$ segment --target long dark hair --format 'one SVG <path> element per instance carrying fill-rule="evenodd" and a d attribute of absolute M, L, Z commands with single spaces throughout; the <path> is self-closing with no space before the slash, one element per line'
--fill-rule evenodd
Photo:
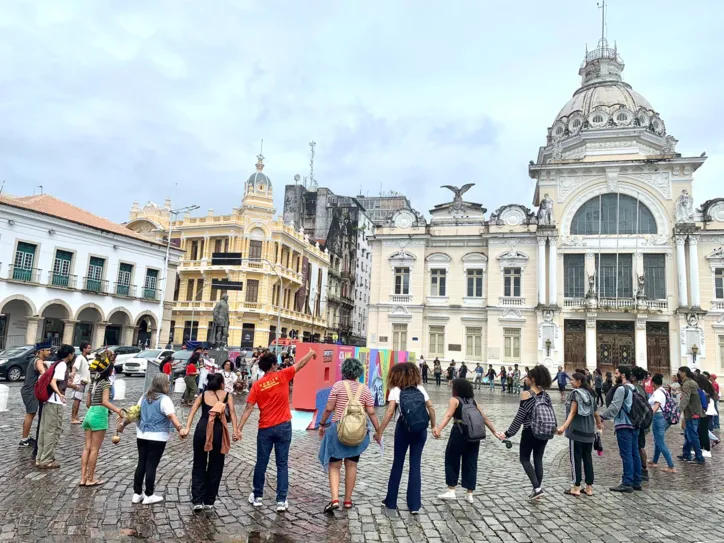
<path fill-rule="evenodd" d="M 582 383 L 580 388 L 586 389 L 589 393 L 593 394 L 593 390 L 589 381 L 587 380 L 586 375 L 580 372 L 574 372 L 571 378 Z"/>
<path fill-rule="evenodd" d="M 473 387 L 471 383 L 468 379 L 464 378 L 457 378 L 452 381 L 452 395 L 465 399 L 470 399 L 474 398 L 474 392 Z"/>
<path fill-rule="evenodd" d="M 714 400 L 718 399 L 712 384 L 704 375 L 697 375 L 694 379 L 702 390 L 710 397 L 710 399 Z"/>

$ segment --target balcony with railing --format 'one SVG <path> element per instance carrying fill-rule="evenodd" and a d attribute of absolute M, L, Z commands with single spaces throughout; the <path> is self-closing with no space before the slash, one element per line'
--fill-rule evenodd
<path fill-rule="evenodd" d="M 245 311 L 259 311 L 262 309 L 262 305 L 260 302 L 244 301 L 243 303 L 242 301 L 242 306 Z"/>
<path fill-rule="evenodd" d="M 391 294 L 389 297 L 389 303 L 402 304 L 412 303 L 412 294 Z"/>
<path fill-rule="evenodd" d="M 563 304 L 564 308 L 581 308 L 587 306 L 587 302 L 586 298 L 582 297 L 566 297 Z"/>
<path fill-rule="evenodd" d="M 9 267 L 8 280 L 29 283 L 39 283 L 42 270 L 34 268 L 27 268 L 10 264 Z"/>
<path fill-rule="evenodd" d="M 106 294 L 108 291 L 109 282 L 107 280 L 91 278 L 92 277 L 84 277 L 82 289 L 86 291 L 95 293 L 100 294 Z"/>
<path fill-rule="evenodd" d="M 501 296 L 499 299 L 499 306 L 508 307 L 521 307 L 525 306 L 526 302 L 525 298 L 521 297 Z"/>
<path fill-rule="evenodd" d="M 713 301 L 712 302 L 712 311 L 724 311 L 724 300 L 715 300 Z"/>
<path fill-rule="evenodd" d="M 577 309 L 583 309 L 594 306 L 601 309 L 618 310 L 624 311 L 637 309 L 654 310 L 664 310 L 668 309 L 668 299 L 638 299 L 630 297 L 603 297 L 590 299 L 579 297 L 566 297 L 564 300 L 564 308 Z M 591 303 L 595 300 L 595 304 Z"/>
<path fill-rule="evenodd" d="M 160 301 L 160 289 L 148 288 L 144 287 L 142 290 L 142 299 L 149 301 Z"/>
<path fill-rule="evenodd" d="M 71 289 L 75 289 L 77 284 L 77 276 L 75 275 L 62 274 L 60 273 L 49 272 L 48 286 L 54 287 Z"/>
<path fill-rule="evenodd" d="M 115 282 L 113 291 L 115 295 L 125 297 L 136 297 L 136 289 L 135 285 L 131 285 Z"/>

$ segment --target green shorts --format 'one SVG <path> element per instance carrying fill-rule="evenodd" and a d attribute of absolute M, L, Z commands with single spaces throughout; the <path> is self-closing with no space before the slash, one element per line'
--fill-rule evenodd
<path fill-rule="evenodd" d="M 103 406 L 91 406 L 88 410 L 84 418 L 82 426 L 84 430 L 98 431 L 107 430 L 108 428 L 108 416 L 109 412 L 107 408 Z"/>

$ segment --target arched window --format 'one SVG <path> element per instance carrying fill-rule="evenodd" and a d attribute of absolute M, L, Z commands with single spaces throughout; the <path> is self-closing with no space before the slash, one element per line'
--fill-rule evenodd
<path fill-rule="evenodd" d="M 657 226 L 652 213 L 642 202 L 630 196 L 621 194 L 604 194 L 587 201 L 576 213 L 573 219 L 571 227 L 571 235 L 628 234 L 657 234 Z"/>

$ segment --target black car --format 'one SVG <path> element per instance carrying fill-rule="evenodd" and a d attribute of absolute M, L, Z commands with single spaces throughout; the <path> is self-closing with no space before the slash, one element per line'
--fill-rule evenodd
<path fill-rule="evenodd" d="M 36 351 L 33 345 L 20 346 L 12 347 L 0 352 L 0 377 L 10 381 L 17 381 L 24 378 L 28 365 L 34 358 Z"/>
<path fill-rule="evenodd" d="M 193 351 L 187 350 L 182 350 L 174 352 L 172 361 L 173 367 L 172 374 L 173 378 L 181 377 L 185 376 L 186 365 L 188 364 L 188 361 L 193 353 Z"/>

